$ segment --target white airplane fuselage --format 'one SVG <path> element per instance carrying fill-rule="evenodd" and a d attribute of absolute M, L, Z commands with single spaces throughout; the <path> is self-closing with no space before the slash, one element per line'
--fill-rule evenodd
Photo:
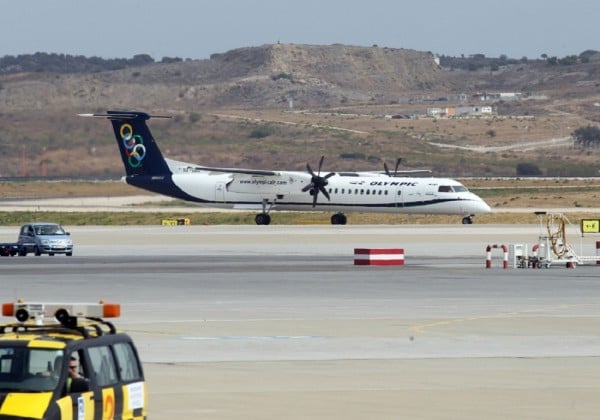
<path fill-rule="evenodd" d="M 345 173 L 338 173 L 328 178 L 326 188 L 330 197 L 329 201 L 323 194 L 318 194 L 317 205 L 313 208 L 313 196 L 309 193 L 301 190 L 311 183 L 311 177 L 307 172 L 291 171 L 281 171 L 271 175 L 259 175 L 217 172 L 205 170 L 200 167 L 174 165 L 170 162 L 172 183 L 199 204 L 211 207 L 230 209 L 263 210 L 265 205 L 274 210 L 303 211 L 315 210 L 320 211 L 347 212 L 352 211 L 367 212 L 444 214 L 454 214 L 464 216 L 489 212 L 490 208 L 481 198 L 470 192 L 460 183 L 452 179 L 429 177 L 391 177 L 387 175 L 367 172 Z"/>

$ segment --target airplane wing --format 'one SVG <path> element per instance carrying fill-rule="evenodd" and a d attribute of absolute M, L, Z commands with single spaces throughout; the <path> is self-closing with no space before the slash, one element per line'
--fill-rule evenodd
<path fill-rule="evenodd" d="M 408 175 L 412 175 L 422 173 L 432 173 L 432 171 L 428 169 L 417 169 L 413 170 L 398 170 L 396 171 L 392 174 L 388 174 L 388 173 L 384 171 L 380 171 L 374 172 L 375 174 L 382 175 L 388 175 L 391 177 L 403 176 Z"/>
<path fill-rule="evenodd" d="M 207 167 L 197 167 L 203 170 L 213 172 L 231 173 L 238 174 L 252 175 L 271 176 L 280 176 L 280 172 L 275 171 L 263 170 L 250 169 L 234 168 L 229 168 Z"/>
<path fill-rule="evenodd" d="M 203 171 L 208 172 L 229 173 L 253 175 L 273 176 L 277 176 L 281 174 L 280 172 L 276 171 L 236 168 L 232 168 L 210 167 L 197 165 L 171 159 L 165 157 L 165 160 L 170 169 L 175 173 L 188 172 L 199 172 Z"/>

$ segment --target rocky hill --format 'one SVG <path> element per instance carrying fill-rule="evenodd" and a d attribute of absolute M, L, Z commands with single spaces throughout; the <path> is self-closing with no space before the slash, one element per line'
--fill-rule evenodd
<path fill-rule="evenodd" d="M 74 118 L 75 113 L 123 109 L 136 109 L 175 115 L 174 123 L 155 127 L 161 138 L 169 136 L 166 146 L 173 157 L 183 159 L 200 154 L 218 164 L 275 168 L 288 167 L 304 168 L 306 162 L 326 153 L 339 169 L 370 167 L 403 155 L 416 165 L 433 167 L 443 173 L 471 175 L 510 174 L 521 155 L 506 153 L 502 156 L 463 151 L 459 154 L 433 145 L 445 144 L 468 149 L 475 145 L 529 143 L 567 137 L 576 127 L 600 121 L 600 65 L 597 54 L 588 52 L 564 61 L 491 59 L 479 57 L 437 59 L 430 53 L 404 49 L 371 47 L 277 44 L 231 50 L 202 61 L 171 59 L 158 63 L 140 55 L 132 61 L 113 61 L 108 64 L 117 70 L 99 70 L 103 64 L 94 60 L 92 70 L 85 70 L 90 63 L 71 62 L 72 73 L 53 58 L 52 68 L 25 72 L 3 70 L 0 61 L 0 145 L 3 149 L 1 175 L 37 174 L 74 175 L 84 174 L 117 176 L 122 172 L 105 125 Z M 523 124 L 498 119 L 472 122 L 386 121 L 383 115 L 424 115 L 428 106 L 479 105 L 476 94 L 483 92 L 515 92 L 527 95 L 528 100 L 491 102 L 496 115 L 509 118 L 534 117 L 538 120 Z M 587 155 L 563 151 L 556 159 L 543 151 L 535 159 L 547 175 L 566 165 L 573 170 L 596 171 Z M 452 102 L 454 93 L 464 95 L 461 103 Z M 428 140 L 416 147 L 413 139 Z"/>
<path fill-rule="evenodd" d="M 4 88 L 0 98 L 0 109 L 11 110 L 42 109 L 46 107 L 75 107 L 104 108 L 113 106 L 182 109 L 219 106 L 239 106 L 268 107 L 286 104 L 291 100 L 300 107 L 333 106 L 349 101 L 392 100 L 408 92 L 421 92 L 445 87 L 442 72 L 430 53 L 399 49 L 355 47 L 339 45 L 323 46 L 278 44 L 238 49 L 221 54 L 214 54 L 210 59 L 170 63 L 157 63 L 111 71 L 69 74 L 46 72 L 12 74 L 1 78 Z"/>

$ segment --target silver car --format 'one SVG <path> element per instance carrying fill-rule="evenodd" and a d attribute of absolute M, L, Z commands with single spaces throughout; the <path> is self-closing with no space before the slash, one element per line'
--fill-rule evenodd
<path fill-rule="evenodd" d="M 71 257 L 73 250 L 73 243 L 69 232 L 67 232 L 59 225 L 55 223 L 38 222 L 22 225 L 18 239 L 19 251 L 19 255 L 23 256 L 32 251 L 36 255 L 47 254 L 51 256 L 60 253 Z"/>

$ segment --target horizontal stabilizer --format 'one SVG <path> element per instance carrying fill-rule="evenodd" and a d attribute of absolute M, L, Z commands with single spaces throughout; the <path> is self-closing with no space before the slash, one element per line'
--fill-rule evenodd
<path fill-rule="evenodd" d="M 133 119 L 141 117 L 145 119 L 154 118 L 172 118 L 171 116 L 155 115 L 151 115 L 141 112 L 119 112 L 115 113 L 105 114 L 83 113 L 77 114 L 78 116 L 83 117 L 92 117 L 101 118 L 116 119 L 118 120 L 123 119 Z"/>

